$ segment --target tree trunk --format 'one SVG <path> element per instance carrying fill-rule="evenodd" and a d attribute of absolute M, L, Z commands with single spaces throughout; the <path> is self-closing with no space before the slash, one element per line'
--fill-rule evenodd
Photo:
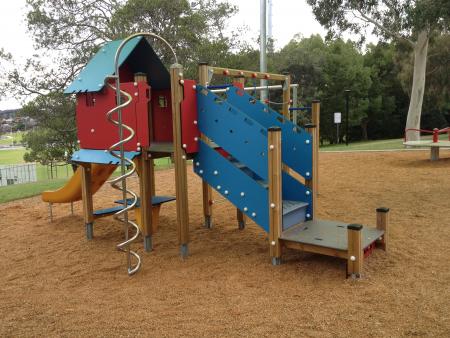
<path fill-rule="evenodd" d="M 421 31 L 418 36 L 418 38 L 414 48 L 414 66 L 413 81 L 410 101 L 406 125 L 406 129 L 414 128 L 420 130 L 420 126 L 422 107 L 425 85 L 426 69 L 429 38 L 427 31 Z M 420 140 L 420 132 L 410 131 L 407 134 L 407 141 L 416 140 Z"/>

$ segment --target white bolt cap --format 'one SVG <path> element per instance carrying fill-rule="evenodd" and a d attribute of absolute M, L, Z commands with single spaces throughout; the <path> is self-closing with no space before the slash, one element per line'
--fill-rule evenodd
<path fill-rule="evenodd" d="M 311 142 L 308 140 L 306 140 L 305 143 L 308 144 Z"/>
<path fill-rule="evenodd" d="M 193 139 L 197 142 L 198 141 L 198 137 L 196 137 Z"/>
<path fill-rule="evenodd" d="M 196 85 L 193 85 L 193 89 L 195 90 L 196 89 Z"/>
<path fill-rule="evenodd" d="M 138 96 L 138 92 L 135 92 L 134 95 L 137 96 Z"/>
<path fill-rule="evenodd" d="M 249 210 L 247 209 L 249 208 L 245 207 L 243 209 L 245 212 Z"/>
<path fill-rule="evenodd" d="M 228 190 L 225 190 L 224 193 L 226 195 L 228 195 L 229 191 L 228 193 Z"/>
<path fill-rule="evenodd" d="M 186 146 L 188 145 L 184 144 L 182 146 L 184 149 L 188 147 Z"/>
<path fill-rule="evenodd" d="M 219 186 L 218 184 L 217 189 L 220 190 L 221 188 L 220 184 Z"/>
<path fill-rule="evenodd" d="M 141 147 L 137 147 L 137 151 L 141 151 Z"/>
<path fill-rule="evenodd" d="M 275 246 L 276 244 L 275 240 L 274 242 L 273 240 L 271 243 L 272 246 Z"/>
<path fill-rule="evenodd" d="M 355 256 L 351 256 L 350 259 L 352 261 L 356 261 L 356 257 Z"/>
<path fill-rule="evenodd" d="M 250 215 L 252 215 L 252 217 L 256 217 L 256 213 L 254 212 Z"/>
<path fill-rule="evenodd" d="M 270 145 L 269 148 L 271 150 L 273 150 L 275 148 L 274 145 Z"/>
<path fill-rule="evenodd" d="M 180 84 L 184 85 L 182 84 L 184 84 L 184 80 L 180 80 L 180 82 L 179 80 Z"/>
<path fill-rule="evenodd" d="M 183 73 L 181 71 L 178 75 L 181 77 L 183 77 Z"/>
<path fill-rule="evenodd" d="M 185 160 L 186 158 L 186 156 L 184 155 L 182 155 L 182 159 Z"/>
<path fill-rule="evenodd" d="M 306 215 L 307 218 L 310 218 L 311 216 L 308 212 Z"/>
<path fill-rule="evenodd" d="M 245 194 L 246 193 L 242 192 L 241 191 L 240 196 L 244 197 L 242 196 L 245 196 Z"/>
<path fill-rule="evenodd" d="M 310 176 L 310 172 L 306 172 L 306 176 Z"/>
<path fill-rule="evenodd" d="M 134 86 L 137 87 L 138 83 L 136 82 L 134 82 Z"/>
<path fill-rule="evenodd" d="M 200 162 L 196 162 L 196 166 L 200 166 Z"/>
<path fill-rule="evenodd" d="M 140 146 L 141 145 L 140 142 L 137 142 L 137 146 Z"/>
<path fill-rule="evenodd" d="M 199 170 L 199 174 L 203 174 L 203 170 Z"/>
<path fill-rule="evenodd" d="M 306 195 L 310 195 L 310 191 L 306 191 Z"/>
<path fill-rule="evenodd" d="M 90 133 L 94 133 L 95 131 L 96 130 L 92 128 L 90 131 L 92 132 Z"/>
<path fill-rule="evenodd" d="M 214 170 L 213 174 L 216 175 L 218 175 L 218 171 L 216 170 Z"/>
<path fill-rule="evenodd" d="M 80 140 L 77 140 L 78 145 L 80 142 Z"/>
<path fill-rule="evenodd" d="M 194 120 L 193 124 L 194 122 L 194 125 L 196 125 L 198 124 L 197 120 Z"/>
<path fill-rule="evenodd" d="M 270 206 L 271 208 L 275 208 L 275 203 L 271 203 Z"/>

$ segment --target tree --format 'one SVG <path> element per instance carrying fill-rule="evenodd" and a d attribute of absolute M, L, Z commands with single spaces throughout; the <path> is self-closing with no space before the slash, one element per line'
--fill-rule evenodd
<path fill-rule="evenodd" d="M 383 38 L 392 39 L 410 46 L 414 53 L 414 66 L 409 108 L 406 124 L 406 128 L 420 128 L 421 112 L 425 88 L 426 69 L 429 39 L 443 31 L 450 29 L 450 5 L 449 1 L 429 0 L 405 0 L 401 1 L 387 0 L 370 0 L 366 1 L 352 0 L 308 0 L 307 2 L 312 6 L 314 14 L 321 24 L 329 30 L 330 35 L 343 31 L 350 31 L 361 34 L 363 41 L 365 28 L 369 26 L 373 27 L 373 33 Z M 419 132 L 409 133 L 409 139 L 416 140 L 420 138 Z"/>
<path fill-rule="evenodd" d="M 61 93 L 56 92 L 45 95 L 39 96 L 24 106 L 20 113 L 23 116 L 28 116 L 36 120 L 38 124 L 35 128 L 27 133 L 23 137 L 23 141 L 28 151 L 24 154 L 24 159 L 29 162 L 36 161 L 44 165 L 67 160 L 68 155 L 72 154 L 77 148 L 77 137 L 75 123 L 75 101 L 70 97 L 65 96 Z"/>

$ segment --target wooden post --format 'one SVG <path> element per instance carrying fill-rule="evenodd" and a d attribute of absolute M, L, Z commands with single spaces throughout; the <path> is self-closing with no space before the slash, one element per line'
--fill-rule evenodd
<path fill-rule="evenodd" d="M 312 155 L 313 160 L 312 167 L 312 178 L 305 178 L 305 185 L 311 189 L 313 193 L 312 196 L 312 213 L 311 217 L 307 217 L 308 220 L 315 219 L 316 217 L 317 195 L 316 190 L 317 188 L 316 183 L 317 185 L 317 180 L 315 180 L 316 171 L 315 167 L 316 163 L 314 159 L 316 158 L 315 147 L 315 145 L 314 147 L 316 131 L 317 133 L 316 126 L 313 124 L 308 124 L 304 126 L 311 136 L 313 142 Z"/>
<path fill-rule="evenodd" d="M 315 126 L 315 133 L 313 141 L 313 180 L 315 180 L 314 187 L 315 185 L 315 194 L 318 195 L 319 193 L 319 156 L 320 134 L 320 100 L 313 100 L 312 105 L 312 122 Z"/>
<path fill-rule="evenodd" d="M 91 163 L 83 163 L 79 165 L 81 172 L 81 183 L 82 193 L 83 209 L 83 213 L 84 221 L 86 229 L 86 237 L 89 241 L 93 239 L 93 223 L 94 219 L 93 210 L 92 180 L 91 175 Z"/>
<path fill-rule="evenodd" d="M 282 113 L 286 119 L 291 120 L 290 117 L 290 110 L 289 112 L 290 102 L 291 98 L 290 91 L 291 78 L 289 74 L 286 74 L 286 77 L 283 86 L 283 99 Z"/>
<path fill-rule="evenodd" d="M 173 125 L 173 134 L 174 156 L 175 171 L 176 193 L 177 221 L 177 227 L 178 243 L 180 246 L 180 253 L 182 257 L 186 257 L 188 254 L 189 230 L 188 192 L 187 187 L 187 178 L 186 155 L 184 149 L 182 148 L 181 127 L 181 104 L 183 96 L 183 88 L 181 82 L 183 75 L 183 69 L 181 65 L 177 64 L 173 64 L 170 68 L 171 84 L 172 115 Z"/>
<path fill-rule="evenodd" d="M 377 214 L 376 225 L 377 229 L 384 231 L 384 235 L 376 241 L 376 245 L 378 246 L 385 251 L 388 251 L 389 228 L 389 208 L 382 207 L 376 209 L 376 216 Z"/>
<path fill-rule="evenodd" d="M 153 168 L 150 160 L 149 159 L 149 154 L 147 150 L 143 150 L 138 160 L 139 170 L 139 178 L 140 200 L 140 210 L 139 215 L 141 228 L 144 239 L 144 250 L 148 252 L 152 251 L 152 237 L 153 233 L 152 214 L 152 205 L 151 180 Z"/>
<path fill-rule="evenodd" d="M 354 278 L 360 278 L 362 273 L 363 263 L 364 256 L 362 246 L 362 240 L 361 235 L 363 226 L 359 224 L 351 224 L 347 226 L 348 240 L 347 266 L 347 277 L 351 276 Z"/>
<path fill-rule="evenodd" d="M 151 158 L 146 157 L 146 161 L 150 162 L 151 167 L 150 182 L 151 196 L 155 196 L 155 181 L 154 164 L 154 160 Z M 149 135 L 149 139 L 151 143 L 153 139 L 153 127 L 152 110 L 152 106 L 151 101 L 149 101 L 148 106 L 148 113 Z M 134 80 L 136 83 L 139 82 L 143 82 L 148 83 L 147 74 L 142 72 L 139 72 L 134 74 Z"/>
<path fill-rule="evenodd" d="M 240 209 L 236 208 L 236 213 L 238 224 L 238 228 L 241 230 L 245 229 L 246 224 L 245 220 L 245 216 L 243 212 Z M 234 79 L 234 81 L 239 88 L 244 89 L 245 83 L 245 77 L 243 76 L 236 76 Z"/>
<path fill-rule="evenodd" d="M 212 220 L 212 210 L 213 212 L 212 203 L 212 188 L 208 185 L 206 181 L 202 181 L 203 205 L 204 219 L 205 223 L 204 224 L 206 228 L 212 228 L 213 225 Z M 199 64 L 199 84 L 203 86 L 208 86 L 208 62 L 203 62 Z M 201 139 L 207 143 L 210 141 L 203 135 L 201 135 Z"/>
<path fill-rule="evenodd" d="M 279 265 L 281 262 L 281 257 L 282 251 L 281 244 L 279 239 L 282 231 L 282 174 L 281 151 L 281 127 L 272 127 L 268 129 L 268 167 L 269 189 L 269 230 L 270 254 L 273 265 Z"/>

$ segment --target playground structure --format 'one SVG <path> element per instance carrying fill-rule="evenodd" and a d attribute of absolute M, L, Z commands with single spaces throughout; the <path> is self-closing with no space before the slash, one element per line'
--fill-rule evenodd
<path fill-rule="evenodd" d="M 318 164 L 319 158 L 318 148 L 320 117 L 320 101 L 314 101 L 311 108 L 312 123 L 301 127 L 289 121 L 291 77 L 287 74 L 276 74 L 212 67 L 205 63 L 199 63 L 199 82 L 184 78 L 182 66 L 175 61 L 168 72 L 145 37 L 158 37 L 150 33 L 139 33 L 122 40 L 109 42 L 99 51 L 65 92 L 77 95 L 77 122 L 80 150 L 73 154 L 72 161 L 80 167 L 67 185 L 56 192 L 45 192 L 41 198 L 48 203 L 66 203 L 82 199 L 87 238 L 93 239 L 93 223 L 96 218 L 114 215 L 125 224 L 125 240 L 117 247 L 128 252 L 128 274 L 134 274 L 140 267 L 140 256 L 129 248 L 142 231 L 145 251 L 151 251 L 160 205 L 175 198 L 155 196 L 154 159 L 173 156 L 175 175 L 178 243 L 182 257 L 188 256 L 189 230 L 189 215 L 187 191 L 187 161 L 192 160 L 194 172 L 202 179 L 204 225 L 208 228 L 213 228 L 213 188 L 236 207 L 238 228 L 245 229 L 246 220 L 251 220 L 268 233 L 272 264 L 280 265 L 283 247 L 342 258 L 347 261 L 347 275 L 359 277 L 362 272 L 363 262 L 376 245 L 387 251 L 389 208 L 377 208 L 377 228 L 317 219 Z M 244 87 L 246 79 L 262 79 L 282 82 L 281 114 L 247 93 Z M 117 168 L 121 169 L 120 175 L 109 182 L 123 193 L 116 207 L 93 211 L 93 195 Z M 126 179 L 135 172 L 139 175 L 139 195 L 127 188 Z M 210 85 L 214 76 L 229 78 L 233 81 L 222 85 Z M 135 209 L 136 222 L 131 221 L 129 211 Z M 136 231 L 129 238 L 129 226 Z"/>
<path fill-rule="evenodd" d="M 430 147 L 430 160 L 435 161 L 439 160 L 439 154 L 441 148 L 450 148 L 450 127 L 441 129 L 435 128 L 433 130 L 419 129 L 413 128 L 405 129 L 405 135 L 403 145 L 411 147 Z M 408 132 L 417 132 L 421 133 L 432 134 L 432 140 L 407 141 Z M 448 139 L 444 141 L 439 139 L 439 134 L 448 134 Z"/>

